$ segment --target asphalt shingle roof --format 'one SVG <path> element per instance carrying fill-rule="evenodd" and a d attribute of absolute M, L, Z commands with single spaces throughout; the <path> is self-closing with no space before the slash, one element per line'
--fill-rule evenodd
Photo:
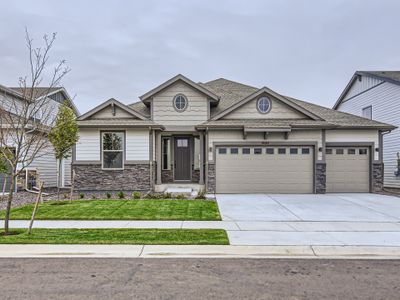
<path fill-rule="evenodd" d="M 128 105 L 130 108 L 144 116 L 149 118 L 150 116 L 150 111 L 149 107 L 148 107 L 141 101 L 139 101 Z"/>

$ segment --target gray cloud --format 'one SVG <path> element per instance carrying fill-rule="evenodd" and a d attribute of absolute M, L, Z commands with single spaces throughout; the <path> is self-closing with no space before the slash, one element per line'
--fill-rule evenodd
<path fill-rule="evenodd" d="M 261 1 L 119 1 L 42 1 L 4 1 L 0 21 L 0 83 L 9 86 L 17 85 L 19 77 L 27 73 L 27 54 L 24 42 L 24 27 L 27 26 L 37 42 L 44 33 L 58 32 L 58 38 L 52 53 L 52 63 L 59 59 L 66 59 L 72 71 L 63 81 L 71 95 L 76 94 L 76 104 L 83 113 L 111 96 L 127 103 L 137 101 L 137 97 L 178 73 L 182 73 L 195 81 L 206 81 L 221 77 L 238 81 L 259 87 L 267 86 L 281 93 L 331 107 L 355 70 L 382 69 L 400 69 L 400 41 L 398 37 L 400 2 L 387 0 L 329 1 L 311 0 Z"/>

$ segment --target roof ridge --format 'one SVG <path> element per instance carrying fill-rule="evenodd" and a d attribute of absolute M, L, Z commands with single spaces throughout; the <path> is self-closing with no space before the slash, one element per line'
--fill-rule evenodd
<path fill-rule="evenodd" d="M 204 85 L 221 80 L 233 83 L 239 85 L 255 89 L 259 89 L 259 88 L 246 84 L 236 81 L 228 79 L 222 77 L 212 80 L 209 81 L 204 83 L 200 82 L 202 84 L 206 84 Z"/>

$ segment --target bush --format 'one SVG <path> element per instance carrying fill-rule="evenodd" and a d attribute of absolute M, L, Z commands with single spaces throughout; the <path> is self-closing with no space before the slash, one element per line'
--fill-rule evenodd
<path fill-rule="evenodd" d="M 96 195 L 93 194 L 92 197 L 92 199 L 96 199 Z"/>
<path fill-rule="evenodd" d="M 111 198 L 112 194 L 109 192 L 106 193 L 106 198 L 109 199 Z"/>
<path fill-rule="evenodd" d="M 172 194 L 167 192 L 163 194 L 163 197 L 166 199 L 171 199 L 172 198 Z"/>
<path fill-rule="evenodd" d="M 176 199 L 182 200 L 186 199 L 185 195 L 183 194 L 178 194 L 176 197 Z"/>
<path fill-rule="evenodd" d="M 204 200 L 206 199 L 205 195 L 205 191 L 203 190 L 201 190 L 195 198 L 196 199 L 200 200 Z"/>
<path fill-rule="evenodd" d="M 141 197 L 141 193 L 137 191 L 133 192 L 132 195 L 133 199 L 140 199 Z"/>
<path fill-rule="evenodd" d="M 163 199 L 164 197 L 165 196 L 161 193 L 149 193 L 144 197 L 147 199 Z"/>
<path fill-rule="evenodd" d="M 68 198 L 68 194 L 63 194 L 64 199 L 67 199 Z"/>
<path fill-rule="evenodd" d="M 79 195 L 80 199 L 84 199 L 85 195 L 84 193 L 80 193 Z"/>
<path fill-rule="evenodd" d="M 123 191 L 119 191 L 117 194 L 118 198 L 120 199 L 124 199 L 125 197 L 125 193 Z"/>

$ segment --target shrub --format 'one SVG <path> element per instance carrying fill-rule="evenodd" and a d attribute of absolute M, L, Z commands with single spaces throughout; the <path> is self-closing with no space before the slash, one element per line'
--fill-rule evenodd
<path fill-rule="evenodd" d="M 176 196 L 176 199 L 182 200 L 187 198 L 185 196 L 184 194 L 179 194 Z"/>
<path fill-rule="evenodd" d="M 163 199 L 164 197 L 165 196 L 161 193 L 149 193 L 144 197 L 147 199 Z"/>
<path fill-rule="evenodd" d="M 63 193 L 65 194 L 63 194 L 64 199 L 67 199 L 68 198 L 68 194 Z"/>
<path fill-rule="evenodd" d="M 92 197 L 92 199 L 96 199 L 96 195 L 93 194 Z"/>
<path fill-rule="evenodd" d="M 119 191 L 117 194 L 118 198 L 120 199 L 124 199 L 125 197 L 125 193 L 123 191 Z"/>
<path fill-rule="evenodd" d="M 84 199 L 85 195 L 84 193 L 80 193 L 79 195 L 80 199 Z"/>
<path fill-rule="evenodd" d="M 204 200 L 206 199 L 205 195 L 205 191 L 203 190 L 201 190 L 195 198 L 196 199 L 200 200 Z"/>
<path fill-rule="evenodd" d="M 133 192 L 132 195 L 133 199 L 140 199 L 141 197 L 141 193 L 137 191 Z"/>
<path fill-rule="evenodd" d="M 171 199 L 172 198 L 172 194 L 167 192 L 163 194 L 163 198 L 167 199 Z"/>
<path fill-rule="evenodd" d="M 106 198 L 109 199 L 111 198 L 112 194 L 109 192 L 106 193 Z"/>

